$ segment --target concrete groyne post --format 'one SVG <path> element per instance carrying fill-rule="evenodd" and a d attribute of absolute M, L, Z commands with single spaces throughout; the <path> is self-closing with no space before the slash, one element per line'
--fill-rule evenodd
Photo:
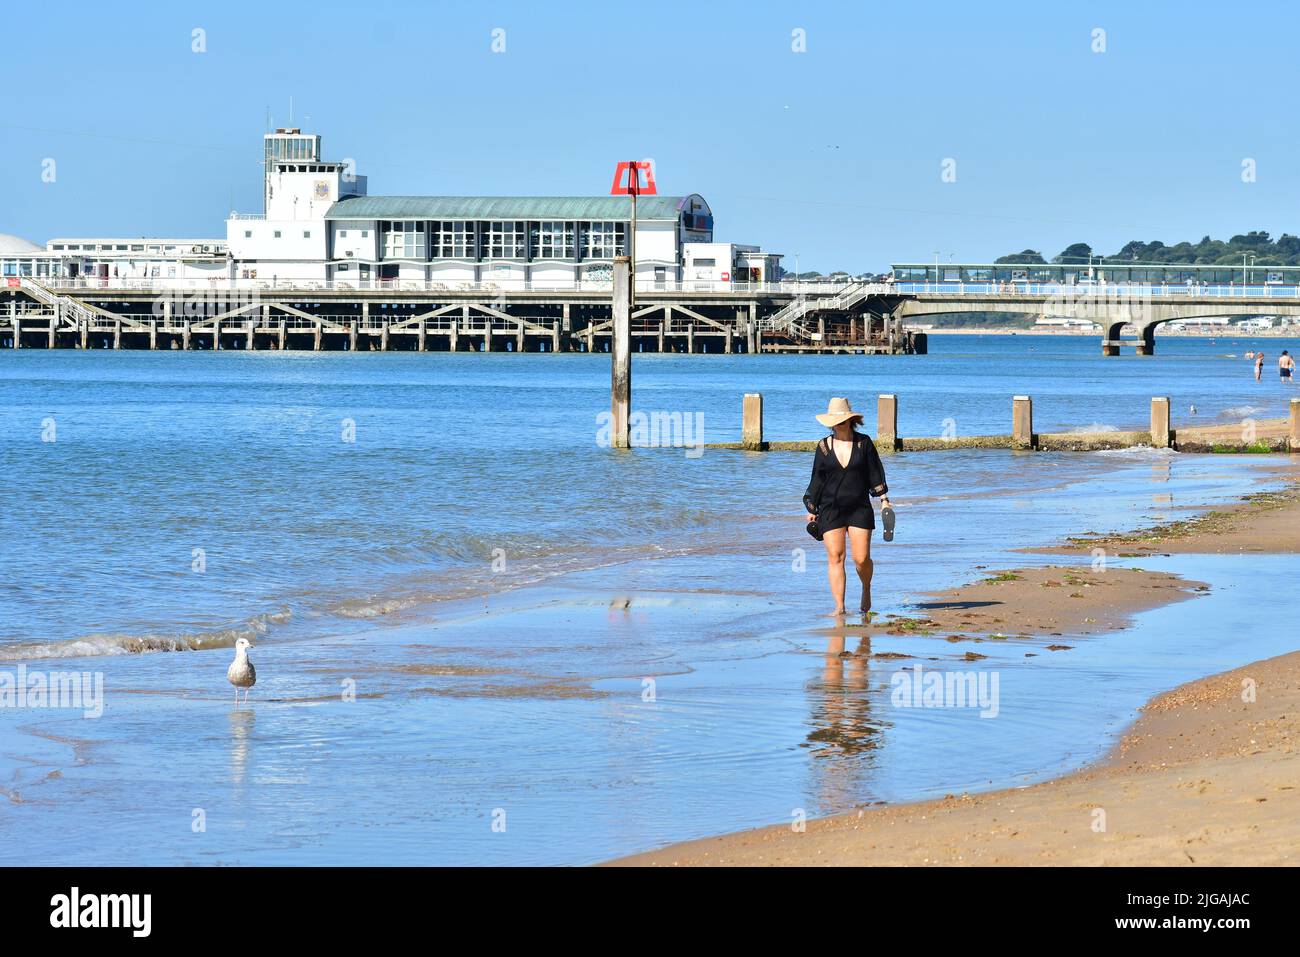
<path fill-rule="evenodd" d="M 1032 399 L 1028 396 L 1013 396 L 1013 418 L 1012 441 L 1013 447 L 1020 449 L 1031 449 L 1034 445 L 1034 440 L 1032 416 Z"/>
<path fill-rule="evenodd" d="M 1168 448 L 1171 444 L 1170 405 L 1170 397 L 1153 397 L 1151 401 L 1150 428 L 1152 446 L 1156 448 Z"/>
<path fill-rule="evenodd" d="M 877 442 L 892 450 L 897 450 L 900 446 L 897 429 L 897 396 L 893 394 L 882 394 L 878 396 L 877 411 Z"/>
<path fill-rule="evenodd" d="M 754 451 L 764 451 L 767 446 L 763 439 L 763 398 L 761 393 L 746 393 L 743 398 L 742 415 L 742 445 L 745 450 Z"/>
<path fill-rule="evenodd" d="M 611 340 L 611 445 L 615 448 L 630 448 L 629 424 L 630 418 L 631 378 L 630 325 L 632 291 L 629 256 L 615 257 L 613 268 Z"/>
<path fill-rule="evenodd" d="M 1288 443 L 1291 451 L 1300 452 L 1300 398 L 1291 398 L 1289 405 L 1289 430 Z"/>

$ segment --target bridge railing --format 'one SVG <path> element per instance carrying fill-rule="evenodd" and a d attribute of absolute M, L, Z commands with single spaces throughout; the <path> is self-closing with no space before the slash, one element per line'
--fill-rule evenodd
<path fill-rule="evenodd" d="M 890 286 L 895 292 L 908 295 L 979 296 L 1078 297 L 1082 296 L 1133 297 L 1170 300 L 1215 298 L 1220 299 L 1262 298 L 1267 299 L 1300 299 L 1300 286 L 1265 283 L 1243 285 L 1231 283 L 1222 284 L 1116 283 L 1097 282 L 1068 284 L 1064 283 L 1037 283 L 1020 281 L 982 283 L 964 282 L 900 282 Z"/>

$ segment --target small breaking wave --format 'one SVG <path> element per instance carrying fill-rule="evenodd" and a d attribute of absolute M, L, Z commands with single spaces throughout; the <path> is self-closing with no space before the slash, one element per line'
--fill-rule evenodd
<path fill-rule="evenodd" d="M 0 661 L 26 661 L 50 658 L 72 658 L 206 650 L 214 648 L 231 647 L 241 638 L 252 640 L 266 634 L 272 626 L 290 620 L 291 612 L 282 611 L 257 616 L 238 626 L 188 634 L 142 634 L 100 633 L 54 642 L 25 642 L 0 646 Z"/>
<path fill-rule="evenodd" d="M 1173 448 L 1160 448 L 1144 445 L 1138 445 L 1119 449 L 1098 450 L 1092 454 L 1110 458 L 1143 461 L 1160 460 L 1172 458 L 1178 454 Z"/>
<path fill-rule="evenodd" d="M 1221 415 L 1231 418 L 1246 418 L 1258 416 L 1266 412 L 1266 407 L 1246 405 L 1225 408 Z"/>

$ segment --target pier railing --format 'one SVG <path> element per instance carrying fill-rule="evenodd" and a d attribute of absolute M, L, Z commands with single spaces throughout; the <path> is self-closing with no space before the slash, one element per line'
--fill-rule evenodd
<path fill-rule="evenodd" d="M 502 293 L 553 293 L 580 292 L 609 295 L 611 282 L 595 280 L 569 281 L 536 280 L 446 281 L 399 279 L 341 280 L 221 278 L 156 278 L 82 277 L 74 279 L 23 279 L 21 284 L 42 287 L 57 292 L 89 292 L 112 290 L 164 293 L 177 292 L 355 292 L 359 291 L 433 293 L 443 292 L 495 294 Z M 702 280 L 661 281 L 637 280 L 637 293 L 709 293 L 713 294 L 835 295 L 856 284 L 849 282 L 778 281 L 757 283 Z"/>

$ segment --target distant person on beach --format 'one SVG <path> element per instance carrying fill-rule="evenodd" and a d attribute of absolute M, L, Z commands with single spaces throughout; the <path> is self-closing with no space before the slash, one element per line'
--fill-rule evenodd
<path fill-rule="evenodd" d="M 1256 354 L 1255 363 L 1255 381 L 1261 381 L 1265 358 L 1265 355 L 1262 351 Z"/>
<path fill-rule="evenodd" d="M 882 461 L 871 437 L 858 432 L 855 427 L 862 422 L 862 415 L 854 412 L 846 398 L 831 398 L 826 413 L 815 416 L 819 422 L 832 430 L 832 434 L 819 441 L 815 452 L 810 482 L 803 499 L 807 512 L 807 521 L 815 524 L 815 531 L 824 543 L 828 558 L 828 578 L 835 605 L 831 616 L 845 615 L 846 576 L 845 572 L 846 538 L 862 587 L 860 610 L 864 615 L 871 610 L 871 584 L 874 568 L 871 556 L 871 534 L 876 524 L 870 496 L 880 498 L 885 511 L 886 530 L 891 532 L 893 516 Z"/>
<path fill-rule="evenodd" d="M 1279 374 L 1282 381 L 1289 384 L 1292 380 L 1295 363 L 1293 359 L 1289 354 L 1287 350 L 1283 350 L 1279 359 Z"/>

